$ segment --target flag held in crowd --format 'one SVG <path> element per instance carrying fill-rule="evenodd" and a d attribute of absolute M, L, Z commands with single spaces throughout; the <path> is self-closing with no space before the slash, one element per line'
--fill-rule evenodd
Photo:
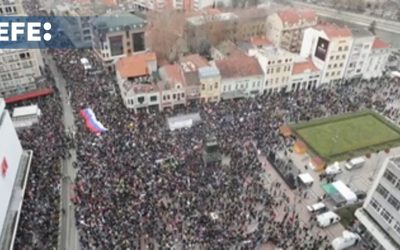
<path fill-rule="evenodd" d="M 86 126 L 88 127 L 91 132 L 95 133 L 99 133 L 107 131 L 107 130 L 103 125 L 102 123 L 98 121 L 92 109 L 91 108 L 81 109 L 80 113 L 84 119 L 85 121 Z"/>

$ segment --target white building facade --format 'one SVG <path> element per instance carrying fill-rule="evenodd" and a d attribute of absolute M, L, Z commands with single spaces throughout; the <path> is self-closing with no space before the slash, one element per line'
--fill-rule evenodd
<path fill-rule="evenodd" d="M 322 25 L 317 25 L 316 27 L 305 29 L 304 36 L 300 55 L 305 58 L 310 57 L 317 68 L 321 70 L 321 84 L 339 84 L 343 83 L 353 41 L 352 33 L 350 29 L 346 27 L 341 27 L 331 24 L 326 24 Z"/>
<path fill-rule="evenodd" d="M 345 76 L 346 79 L 361 78 L 366 72 L 367 67 L 368 59 L 371 53 L 373 43 L 375 39 L 374 35 L 368 31 L 364 30 L 352 30 L 353 36 L 353 44 L 351 49 L 349 58 L 346 69 Z"/>
<path fill-rule="evenodd" d="M 252 49 L 249 50 L 249 55 L 256 57 L 261 67 L 264 72 L 265 76 L 264 92 L 269 93 L 282 91 L 286 92 L 286 91 L 290 90 L 290 81 L 292 73 L 294 61 L 296 55 L 292 53 L 282 49 L 271 46 L 266 48 Z"/>
<path fill-rule="evenodd" d="M 382 76 L 384 72 L 386 64 L 387 65 L 389 57 L 391 53 L 391 49 L 389 44 L 379 38 L 375 38 L 373 44 L 372 43 L 372 48 L 368 58 L 367 57 L 366 67 L 363 78 L 367 79 L 376 78 L 382 77 Z"/>
<path fill-rule="evenodd" d="M 384 250 L 394 250 L 400 248 L 400 164 L 400 157 L 398 156 L 392 158 L 386 159 L 379 171 L 366 198 L 362 207 L 354 212 L 358 220 L 359 220 L 366 230 L 366 236 L 370 245 L 371 249 Z"/>

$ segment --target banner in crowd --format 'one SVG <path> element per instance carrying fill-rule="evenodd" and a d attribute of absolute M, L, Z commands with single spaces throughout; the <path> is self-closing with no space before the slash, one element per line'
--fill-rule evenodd
<path fill-rule="evenodd" d="M 107 130 L 103 125 L 102 123 L 98 121 L 92 109 L 91 108 L 81 109 L 80 113 L 84 119 L 85 121 L 85 123 L 89 130 L 94 133 L 99 133 L 107 131 Z"/>

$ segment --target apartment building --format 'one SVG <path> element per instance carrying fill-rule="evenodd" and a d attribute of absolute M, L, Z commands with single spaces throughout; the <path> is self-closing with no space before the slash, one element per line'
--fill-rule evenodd
<path fill-rule="evenodd" d="M 248 40 L 252 37 L 256 37 L 265 36 L 266 27 L 266 23 L 267 17 L 269 13 L 266 9 L 262 8 L 245 8 L 243 9 L 239 9 L 234 12 L 238 18 L 237 24 L 237 28 L 235 38 L 237 41 L 241 41 Z"/>
<path fill-rule="evenodd" d="M 177 64 L 173 65 L 167 65 L 160 68 L 159 72 L 161 80 L 158 84 L 160 90 L 161 100 L 161 110 L 165 110 L 167 107 L 172 109 L 176 106 L 186 106 L 186 84 L 182 68 Z"/>
<path fill-rule="evenodd" d="M 253 97 L 263 93 L 264 79 L 264 73 L 256 58 L 248 56 L 244 54 L 240 54 L 238 55 L 233 55 L 221 60 L 215 61 L 215 66 L 219 69 L 221 77 L 221 99 L 229 99 L 249 97 Z"/>
<path fill-rule="evenodd" d="M 187 12 L 198 11 L 205 8 L 212 7 L 214 4 L 214 0 L 133 0 L 128 3 L 135 9 L 143 11 L 161 11 L 165 9 L 172 9 L 179 10 Z"/>
<path fill-rule="evenodd" d="M 310 57 L 316 67 L 321 70 L 321 84 L 339 84 L 343 82 L 353 42 L 353 38 L 351 30 L 346 27 L 340 27 L 334 24 L 330 24 L 321 24 L 305 30 L 300 55 L 305 58 Z"/>
<path fill-rule="evenodd" d="M 370 245 L 370 249 L 385 250 L 391 250 L 400 249 L 400 156 L 386 159 L 381 167 L 365 200 L 362 208 L 356 210 L 355 215 L 365 229 L 367 241 Z"/>
<path fill-rule="evenodd" d="M 370 53 L 367 59 L 366 58 L 365 68 L 366 66 L 364 73 L 363 78 L 368 79 L 374 78 L 378 78 L 382 76 L 384 72 L 386 66 L 388 62 L 389 57 L 391 53 L 391 47 L 388 43 L 381 39 L 376 37 L 373 42 L 372 45 Z"/>
<path fill-rule="evenodd" d="M 207 103 L 210 102 L 216 102 L 220 101 L 220 95 L 221 77 L 220 73 L 217 67 L 213 65 L 214 66 L 208 66 L 202 67 L 198 69 L 199 74 L 199 78 L 201 85 L 201 102 Z"/>
<path fill-rule="evenodd" d="M 201 86 L 198 69 L 204 67 L 209 66 L 208 61 L 204 58 L 197 54 L 192 54 L 184 57 L 180 59 L 180 65 L 183 72 L 184 77 L 186 84 L 186 96 L 187 102 L 195 102 L 201 98 Z"/>
<path fill-rule="evenodd" d="M 92 44 L 94 51 L 99 57 L 103 63 L 110 71 L 114 71 L 114 63 L 120 58 L 134 54 L 145 52 L 146 48 L 145 43 L 145 29 L 147 21 L 133 14 L 126 12 L 113 12 L 98 17 L 93 20 L 91 24 L 92 32 Z"/>
<path fill-rule="evenodd" d="M 0 16 L 8 16 L 23 15 L 24 13 L 24 12 L 21 0 L 0 0 Z"/>
<path fill-rule="evenodd" d="M 43 59 L 39 50 L 27 49 L 0 49 L 0 97 L 6 97 L 18 94 L 24 92 L 36 89 L 35 80 L 42 75 L 42 71 L 44 66 Z M 11 0 L 0 0 L 0 16 L 25 15 L 21 2 L 18 0 L 13 1 Z"/>
<path fill-rule="evenodd" d="M 216 37 L 220 37 L 220 41 L 227 39 L 230 40 L 234 40 L 236 34 L 236 30 L 238 17 L 236 14 L 230 12 L 222 13 L 216 10 L 216 13 L 212 13 L 208 12 L 201 15 L 192 16 L 186 19 L 185 37 L 189 48 L 193 50 L 200 47 L 204 41 L 213 43 Z M 210 33 L 213 33 L 213 37 L 210 37 Z"/>
<path fill-rule="evenodd" d="M 294 63 L 292 73 L 290 87 L 290 91 L 308 90 L 315 89 L 319 84 L 320 79 L 321 75 L 321 71 L 314 65 L 310 58 L 297 58 Z"/>
<path fill-rule="evenodd" d="M 269 93 L 281 91 L 285 92 L 290 90 L 290 82 L 293 69 L 294 60 L 296 57 L 296 55 L 290 52 L 274 46 L 269 46 L 249 50 L 249 55 L 256 57 L 265 75 L 265 79 L 264 92 Z"/>
<path fill-rule="evenodd" d="M 275 46 L 282 48 L 291 52 L 297 53 L 300 52 L 301 47 L 301 43 L 303 40 L 303 34 L 306 29 L 317 25 L 318 18 L 315 11 L 306 9 L 299 10 L 293 9 L 287 9 L 276 12 L 268 17 L 266 23 L 266 34 L 268 38 L 272 41 Z"/>
<path fill-rule="evenodd" d="M 160 94 L 158 85 L 156 84 L 158 79 L 156 75 L 157 69 L 157 61 L 155 53 L 150 52 L 134 55 L 133 55 L 119 59 L 116 63 L 116 76 L 122 99 L 125 106 L 130 109 L 134 109 L 136 111 L 148 111 L 149 109 L 160 110 Z"/>
<path fill-rule="evenodd" d="M 346 67 L 345 78 L 347 79 L 362 78 L 366 71 L 368 59 L 370 55 L 375 38 L 372 33 L 365 29 L 352 29 L 353 43 L 350 53 L 348 62 Z"/>

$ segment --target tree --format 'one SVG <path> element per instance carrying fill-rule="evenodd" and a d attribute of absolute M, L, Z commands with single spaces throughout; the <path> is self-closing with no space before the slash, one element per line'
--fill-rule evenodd
<path fill-rule="evenodd" d="M 149 23 L 148 28 L 147 45 L 156 53 L 159 58 L 167 59 L 168 61 L 172 61 L 176 60 L 179 55 L 184 53 L 187 49 L 185 45 L 183 31 L 184 33 L 185 18 L 184 13 L 173 10 L 168 11 L 164 11 L 160 13 L 149 13 L 148 16 Z"/>
<path fill-rule="evenodd" d="M 375 35 L 376 33 L 376 21 L 374 21 L 376 20 L 372 21 L 370 25 L 368 30 Z"/>

